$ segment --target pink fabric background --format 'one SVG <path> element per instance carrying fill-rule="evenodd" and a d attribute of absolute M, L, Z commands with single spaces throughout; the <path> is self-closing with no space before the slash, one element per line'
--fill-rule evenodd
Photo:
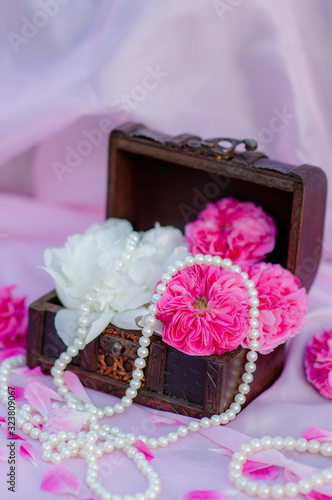
<path fill-rule="evenodd" d="M 82 231 L 93 222 L 103 220 L 105 211 L 107 160 L 107 133 L 99 132 L 95 145 L 61 176 L 55 174 L 54 162 L 65 164 L 67 151 L 75 149 L 92 129 L 100 129 L 101 119 L 109 118 L 110 128 L 131 118 L 172 135 L 186 131 L 206 136 L 254 137 L 269 156 L 283 161 L 319 165 L 331 176 L 332 156 L 330 134 L 332 126 L 331 71 L 332 41 L 331 32 L 332 4 L 327 0 L 227 0 L 223 1 L 187 0 L 162 2 L 126 0 L 23 0 L 19 2 L 3 2 L 0 6 L 1 31 L 0 132 L 0 286 L 17 282 L 19 292 L 27 295 L 29 303 L 53 287 L 50 278 L 35 266 L 41 265 L 44 248 L 62 245 L 69 234 Z M 332 326 L 331 297 L 332 263 L 331 202 L 329 198 L 323 247 L 325 260 L 310 295 L 310 311 L 305 331 L 289 347 L 286 367 L 278 382 L 225 428 L 211 429 L 156 453 L 155 466 L 161 475 L 163 487 L 162 499 L 176 499 L 187 490 L 230 488 L 226 477 L 229 459 L 209 450 L 234 439 L 240 442 L 244 433 L 251 436 L 300 434 L 312 424 L 332 430 L 331 403 L 320 396 L 304 379 L 302 364 L 304 346 L 313 333 Z M 40 462 L 39 470 L 21 460 L 18 472 L 18 493 L 14 495 L 2 489 L 3 498 L 26 498 L 27 486 L 35 500 L 58 498 L 39 490 L 42 475 L 47 465 Z M 138 491 L 143 484 L 131 465 L 114 459 L 114 469 L 106 482 L 114 491 Z M 148 418 L 150 410 L 135 405 L 117 420 L 125 430 L 140 428 L 157 436 L 165 432 L 163 427 L 151 428 Z M 82 461 L 73 458 L 67 466 L 83 478 Z M 93 400 L 104 405 L 113 398 L 94 393 Z M 5 463 L 0 463 L 0 485 L 4 484 Z M 28 21 L 46 25 L 27 31 Z M 325 462 L 308 456 L 305 461 L 313 465 Z M 86 488 L 78 498 L 91 498 Z"/>

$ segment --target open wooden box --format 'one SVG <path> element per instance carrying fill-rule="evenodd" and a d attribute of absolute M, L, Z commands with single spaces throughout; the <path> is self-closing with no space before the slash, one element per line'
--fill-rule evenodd
<path fill-rule="evenodd" d="M 207 203 L 231 196 L 242 201 L 249 200 L 263 207 L 266 213 L 273 217 L 277 227 L 276 247 L 266 260 L 282 265 L 298 276 L 308 291 L 312 283 L 319 264 L 326 198 L 326 177 L 321 169 L 307 165 L 295 166 L 274 161 L 255 151 L 253 141 L 245 141 L 247 151 L 237 152 L 238 141 L 230 142 L 225 150 L 218 139 L 202 140 L 198 137 L 185 134 L 173 138 L 147 129 L 142 124 L 128 123 L 112 132 L 110 137 L 107 217 L 127 218 L 137 231 L 150 229 L 157 220 L 162 225 L 172 225 L 182 230 L 187 222 L 194 219 Z M 143 383 L 135 402 L 155 408 L 189 415 L 193 417 L 210 416 L 227 408 L 233 399 L 243 371 L 246 349 L 239 348 L 222 356 L 196 357 L 185 355 L 163 343 L 160 336 L 153 335 Z M 132 370 L 140 335 L 140 331 L 123 331 L 110 325 L 72 361 L 70 369 L 77 373 L 86 386 L 118 396 L 123 396 Z M 55 360 L 65 347 L 54 328 L 54 314 L 62 307 L 53 290 L 30 306 L 28 334 L 28 364 L 32 367 L 40 365 L 45 373 L 49 371 Z M 247 399 L 247 403 L 272 384 L 282 370 L 285 346 L 279 346 L 273 353 L 258 358 L 254 381 Z"/>

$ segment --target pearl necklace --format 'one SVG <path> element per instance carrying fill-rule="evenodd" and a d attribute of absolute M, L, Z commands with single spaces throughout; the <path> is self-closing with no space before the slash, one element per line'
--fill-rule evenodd
<path fill-rule="evenodd" d="M 97 307 L 98 295 L 106 290 L 102 283 L 94 286 L 91 294 L 86 295 L 85 301 L 80 307 L 81 316 L 78 320 L 77 336 L 71 345 L 55 362 L 51 370 L 53 381 L 59 394 L 66 402 L 65 408 L 87 413 L 87 418 L 82 427 L 89 430 L 77 433 L 62 431 L 55 433 L 44 432 L 39 428 L 34 426 L 31 422 L 39 424 L 47 421 L 49 417 L 42 417 L 30 404 L 24 404 L 20 409 L 16 408 L 16 425 L 33 439 L 38 440 L 42 443 L 43 459 L 58 465 L 65 458 L 80 456 L 87 461 L 87 471 L 86 482 L 96 497 L 106 500 L 153 500 L 158 496 L 161 490 L 159 477 L 142 453 L 133 446 L 137 439 L 142 440 L 150 449 L 163 448 L 188 435 L 189 431 L 196 432 L 201 428 L 206 429 L 212 426 L 224 425 L 237 416 L 246 400 L 256 367 L 259 333 L 258 329 L 259 303 L 258 294 L 253 282 L 246 272 L 242 272 L 240 266 L 234 265 L 231 260 L 215 256 L 199 254 L 195 256 L 190 255 L 167 268 L 167 272 L 163 274 L 144 319 L 134 371 L 125 395 L 113 406 L 109 405 L 102 409 L 90 403 L 83 404 L 67 387 L 62 375 L 67 366 L 80 350 L 85 348 L 89 323 L 88 316 L 92 307 Z M 145 359 L 149 353 L 148 348 L 156 319 L 158 301 L 165 292 L 168 284 L 178 271 L 196 264 L 220 267 L 239 273 L 243 278 L 249 301 L 250 330 L 249 335 L 250 341 L 244 373 L 236 395 L 229 408 L 221 414 L 190 421 L 188 425 L 180 425 L 177 430 L 157 439 L 122 432 L 120 428 L 99 424 L 98 420 L 122 412 L 131 405 L 141 385 L 141 380 L 144 375 Z M 122 449 L 125 454 L 136 463 L 137 467 L 148 480 L 148 489 L 143 493 L 138 493 L 134 496 L 128 495 L 124 497 L 113 495 L 102 486 L 98 480 L 98 458 L 111 452 L 115 449 Z M 7 403 L 10 370 L 24 364 L 26 359 L 22 356 L 17 356 L 4 361 L 0 368 L 0 396 L 3 403 Z M 139 233 L 133 232 L 126 241 L 125 250 L 119 260 L 115 262 L 116 269 L 123 270 L 130 261 L 139 240 Z M 235 460 L 236 464 L 230 473 L 230 480 L 237 481 L 236 488 L 241 482 L 238 467 L 239 460 Z M 53 403 L 52 407 L 61 407 L 61 403 Z"/>

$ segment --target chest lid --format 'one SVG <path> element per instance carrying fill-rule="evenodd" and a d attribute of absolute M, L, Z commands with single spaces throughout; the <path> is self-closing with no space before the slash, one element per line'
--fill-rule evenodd
<path fill-rule="evenodd" d="M 112 131 L 110 136 L 107 211 L 107 217 L 127 218 L 137 231 L 151 229 L 157 221 L 162 225 L 172 225 L 182 230 L 187 223 L 196 219 L 198 214 L 207 204 L 230 196 L 241 201 L 251 201 L 261 206 L 267 214 L 273 217 L 277 227 L 276 247 L 266 260 L 275 263 L 279 263 L 298 277 L 308 291 L 317 273 L 321 253 L 326 197 L 326 176 L 320 168 L 308 165 L 295 166 L 271 160 L 257 151 L 255 141 L 250 140 L 240 141 L 219 138 L 203 140 L 199 137 L 187 134 L 172 137 L 148 129 L 141 124 L 127 123 Z"/>

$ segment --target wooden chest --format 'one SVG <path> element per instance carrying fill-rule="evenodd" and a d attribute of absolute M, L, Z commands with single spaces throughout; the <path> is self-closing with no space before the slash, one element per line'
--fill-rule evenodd
<path fill-rule="evenodd" d="M 316 274 L 320 258 L 326 195 L 326 177 L 321 169 L 307 165 L 295 166 L 274 161 L 255 151 L 254 141 L 236 141 L 217 138 L 205 140 L 188 134 L 172 137 L 149 130 L 140 124 L 128 123 L 113 131 L 110 137 L 107 217 L 127 218 L 137 231 L 150 229 L 157 220 L 162 225 L 172 225 L 182 230 L 187 222 L 194 219 L 206 204 L 230 196 L 243 201 L 249 200 L 263 207 L 266 213 L 274 218 L 277 228 L 276 249 L 267 257 L 270 262 L 279 263 L 299 277 L 308 291 Z M 197 417 L 208 416 L 224 411 L 232 401 L 242 375 L 246 351 L 242 347 L 221 356 L 195 357 L 186 355 L 163 343 L 160 336 L 153 335 L 142 385 L 135 402 L 155 408 Z M 78 374 L 84 385 L 121 397 L 125 394 L 138 347 L 139 331 L 122 331 L 110 324 L 99 337 L 88 345 L 72 362 L 70 369 Z M 28 333 L 28 363 L 31 368 L 39 364 L 48 373 L 54 361 L 65 348 L 54 327 L 54 314 L 62 307 L 53 291 L 30 305 Z M 246 404 L 272 384 L 281 372 L 284 358 L 284 346 L 279 346 L 272 354 L 259 356 L 254 380 Z"/>

